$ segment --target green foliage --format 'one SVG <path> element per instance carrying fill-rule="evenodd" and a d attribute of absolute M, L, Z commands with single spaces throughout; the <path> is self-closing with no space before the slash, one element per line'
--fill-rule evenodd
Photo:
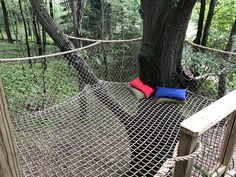
<path fill-rule="evenodd" d="M 19 47 L 18 49 L 15 45 L 4 42 L 0 42 L 0 47 L 1 45 L 0 50 L 0 58 L 13 58 L 18 57 L 20 52 Z"/>
<path fill-rule="evenodd" d="M 228 0 L 218 0 L 215 9 L 212 23 L 209 34 L 208 41 L 207 45 L 214 48 L 225 49 L 228 39 L 231 28 L 235 18 L 236 18 L 236 1 Z M 193 14 L 191 20 L 192 22 L 195 26 L 197 28 L 198 19 L 199 15 L 200 7 L 200 1 L 198 1 L 193 11 Z M 206 21 L 208 11 L 210 2 L 210 0 L 206 0 L 206 6 L 205 17 L 204 21 Z M 236 40 L 235 43 L 236 45 Z"/>
<path fill-rule="evenodd" d="M 60 103 L 69 97 L 73 96 L 78 90 L 78 86 L 74 78 L 76 77 L 72 74 L 64 74 L 67 73 L 72 73 L 70 72 L 62 72 L 65 71 L 71 71 L 71 68 L 68 67 L 68 62 L 64 60 L 47 60 L 47 69 L 45 73 L 45 78 L 43 78 L 42 67 L 42 61 L 34 61 L 31 68 L 28 62 L 10 63 L 0 64 L 0 76 L 4 83 L 6 94 L 8 97 L 8 102 L 10 106 L 10 110 L 12 114 L 20 114 L 28 111 L 39 110 L 53 103 L 54 104 Z M 18 57 L 19 53 L 18 48 L 16 48 L 14 44 L 0 43 L 1 46 L 0 51 L 0 58 L 9 58 Z M 44 93 L 44 83 L 46 86 L 46 93 Z"/>
<path fill-rule="evenodd" d="M 42 63 L 40 62 L 34 63 L 32 69 L 28 63 L 4 64 L 1 68 L 0 74 L 2 79 L 3 79 L 6 93 L 8 96 L 8 101 L 10 106 L 10 110 L 12 114 L 20 114 L 32 110 L 39 110 L 53 103 L 54 104 L 61 103 L 67 98 L 73 96 L 77 92 L 78 88 L 77 84 L 71 81 L 71 76 L 67 75 L 62 72 L 64 70 L 69 70 L 67 62 L 59 61 L 48 61 L 48 65 L 45 76 L 45 80 L 43 80 L 42 67 Z M 44 93 L 44 83 L 46 86 L 46 93 Z"/>
<path fill-rule="evenodd" d="M 195 49 L 190 45 L 185 45 L 182 58 L 182 64 L 184 68 L 189 69 L 189 68 L 193 69 L 195 73 L 199 76 L 202 76 L 208 74 L 210 75 L 204 78 L 199 81 L 199 90 L 200 94 L 208 96 L 210 98 L 217 98 L 218 90 L 218 85 L 219 79 L 218 74 L 221 70 L 220 67 L 223 63 L 228 69 L 226 72 L 227 84 L 227 92 L 231 91 L 236 88 L 236 78 L 235 71 L 236 69 L 235 64 L 226 62 L 223 58 L 223 56 L 221 53 L 203 50 L 198 51 Z M 236 57 L 232 57 L 232 61 L 234 61 L 235 63 Z"/>
<path fill-rule="evenodd" d="M 195 164 L 195 165 L 192 166 L 194 167 L 196 171 L 200 172 L 201 176 L 204 177 L 212 177 L 212 175 L 208 173 L 210 172 L 208 170 L 201 167 Z"/>

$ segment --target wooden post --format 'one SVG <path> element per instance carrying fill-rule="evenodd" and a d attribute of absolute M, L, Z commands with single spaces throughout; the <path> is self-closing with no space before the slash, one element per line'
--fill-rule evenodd
<path fill-rule="evenodd" d="M 189 135 L 186 133 L 182 131 L 181 132 L 179 145 L 178 152 L 178 156 L 183 156 L 191 154 L 194 150 L 196 146 L 198 141 L 198 137 L 196 137 Z M 192 160 L 184 161 L 182 161 L 176 162 L 175 170 L 174 175 L 174 177 L 191 177 L 191 173 L 193 164 L 193 158 Z"/>
<path fill-rule="evenodd" d="M 225 140 L 223 149 L 220 160 L 220 163 L 226 167 L 226 169 L 224 174 L 226 173 L 229 165 L 232 158 L 236 142 L 236 111 L 230 115 L 229 124 L 227 128 L 226 136 L 226 140 Z"/>
<path fill-rule="evenodd" d="M 11 121 L 10 119 L 6 101 L 2 83 L 0 79 L 0 177 L 23 177 L 22 171 L 19 163 L 18 154 L 17 152 L 15 140 L 13 134 Z"/>
<path fill-rule="evenodd" d="M 181 133 L 178 154 L 178 156 L 182 156 L 190 154 L 194 149 L 197 143 L 197 138 L 215 125 L 226 118 L 228 116 L 232 114 L 229 125 L 227 133 L 227 137 L 225 143 L 226 144 L 222 151 L 223 155 L 219 163 L 218 168 L 214 176 L 218 176 L 224 173 L 228 166 L 230 162 L 236 141 L 236 136 L 235 138 L 236 130 L 236 104 L 232 104 L 236 95 L 236 90 L 226 95 L 200 111 L 190 117 L 181 123 Z M 189 161 L 177 162 L 175 168 L 174 177 L 190 177 L 193 163 L 193 160 L 187 160 Z"/>

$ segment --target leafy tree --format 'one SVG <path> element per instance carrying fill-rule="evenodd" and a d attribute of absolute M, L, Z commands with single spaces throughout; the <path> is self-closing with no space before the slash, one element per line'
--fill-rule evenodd
<path fill-rule="evenodd" d="M 197 36 L 194 40 L 194 42 L 198 44 L 207 45 L 214 48 L 219 48 L 223 49 L 224 48 L 228 38 L 228 33 L 230 32 L 231 28 L 231 24 L 233 23 L 235 15 L 236 15 L 236 2 L 231 0 L 225 0 L 209 1 L 201 0 L 201 6 L 200 6 L 199 2 L 193 12 L 192 22 L 195 24 L 198 24 Z M 206 16 L 207 13 L 207 18 L 205 18 Z"/>

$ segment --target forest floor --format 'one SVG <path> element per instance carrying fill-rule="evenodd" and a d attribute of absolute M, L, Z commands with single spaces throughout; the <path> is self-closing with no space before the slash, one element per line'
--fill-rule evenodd
<path fill-rule="evenodd" d="M 27 56 L 27 52 L 25 43 L 19 43 L 18 47 L 16 44 L 17 43 L 8 43 L 8 42 L 4 40 L 0 40 L 0 58 L 12 58 L 21 57 L 25 57 Z M 46 53 L 55 53 L 53 52 L 58 51 L 57 47 L 56 47 L 50 43 L 47 43 L 46 46 Z M 31 56 L 35 56 L 36 54 L 36 46 L 33 42 L 29 42 L 30 48 Z"/>

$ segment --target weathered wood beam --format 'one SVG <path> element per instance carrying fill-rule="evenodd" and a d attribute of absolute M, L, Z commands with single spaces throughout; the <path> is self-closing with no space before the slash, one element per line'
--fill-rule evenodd
<path fill-rule="evenodd" d="M 23 176 L 19 161 L 18 156 L 15 140 L 12 129 L 12 126 L 9 114 L 4 92 L 3 90 L 3 86 L 1 80 L 0 81 L 0 177 L 23 177 Z"/>
<path fill-rule="evenodd" d="M 180 140 L 179 145 L 178 152 L 178 156 L 185 156 L 191 154 L 194 150 L 198 142 L 198 137 L 194 137 L 185 133 L 186 132 L 181 132 Z M 191 177 L 191 175 L 193 164 L 193 159 L 186 161 L 181 161 L 177 162 L 175 168 L 174 177 Z"/>
<path fill-rule="evenodd" d="M 236 111 L 230 116 L 229 124 L 227 128 L 226 137 L 226 138 L 223 144 L 224 144 L 224 146 L 222 150 L 221 158 L 220 159 L 220 163 L 221 163 L 226 167 L 226 171 L 227 170 L 230 164 L 234 151 L 236 143 Z"/>
<path fill-rule="evenodd" d="M 228 116 L 231 115 L 229 119 L 229 124 L 227 128 L 226 138 L 223 143 L 226 144 L 221 151 L 221 157 L 219 161 L 218 168 L 213 175 L 218 176 L 226 172 L 226 170 L 230 163 L 235 146 L 236 142 L 236 136 L 235 138 L 236 130 L 236 104 L 234 104 L 234 99 L 236 96 L 236 90 L 227 95 L 208 106 L 192 116 L 181 123 L 181 133 L 178 154 L 178 156 L 184 156 L 192 153 L 197 143 L 198 137 L 203 134 L 208 130 L 223 120 Z M 177 162 L 175 168 L 175 177 L 190 177 L 193 164 L 193 160 L 189 160 L 187 161 Z"/>
<path fill-rule="evenodd" d="M 236 99 L 236 90 L 235 90 L 230 93 L 213 103 L 207 107 L 203 109 L 181 123 L 181 130 L 190 135 L 195 137 L 199 136 L 212 127 L 231 114 L 236 110 L 236 105 L 234 99 L 235 97 Z"/>

